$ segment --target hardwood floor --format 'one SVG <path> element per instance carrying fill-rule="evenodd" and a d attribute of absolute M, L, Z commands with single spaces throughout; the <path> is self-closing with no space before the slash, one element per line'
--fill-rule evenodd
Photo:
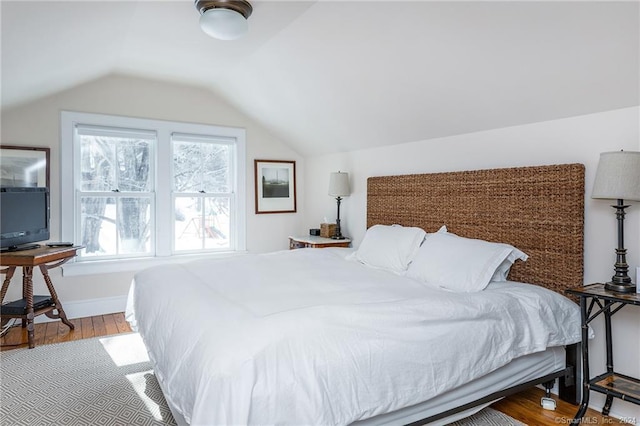
<path fill-rule="evenodd" d="M 571 425 L 573 418 L 579 407 L 560 400 L 556 395 L 551 395 L 557 401 L 557 406 L 555 411 L 546 410 L 541 407 L 540 400 L 544 395 L 544 390 L 537 388 L 532 388 L 511 396 L 492 404 L 491 407 L 508 415 L 530 426 L 539 425 Z M 597 425 L 627 424 L 618 419 L 608 416 L 602 416 L 601 413 L 589 408 L 587 411 L 580 424 Z"/>
<path fill-rule="evenodd" d="M 75 325 L 75 330 L 71 330 L 59 321 L 36 324 L 35 329 L 35 345 L 39 346 L 48 344 L 128 332 L 131 330 L 122 313 L 74 319 L 70 321 Z M 532 388 L 494 403 L 492 407 L 530 426 L 539 425 L 555 425 L 570 424 L 578 407 L 556 399 L 558 404 L 556 411 L 543 410 L 540 404 L 540 398 L 545 394 L 542 389 Z M 28 347 L 26 329 L 19 325 L 11 328 L 0 340 L 2 351 L 18 348 L 24 348 Z M 605 417 L 590 408 L 583 419 L 583 424 L 596 425 L 625 424 L 619 420 L 611 417 Z"/>
<path fill-rule="evenodd" d="M 60 321 L 55 321 L 44 323 L 35 324 L 34 338 L 36 347 L 42 345 L 102 336 L 128 332 L 132 331 L 125 319 L 123 313 L 105 315 L 83 318 L 71 319 L 70 322 L 75 325 L 75 330 L 71 330 Z M 28 348 L 27 330 L 19 325 L 11 328 L 0 340 L 1 345 L 0 350 L 8 350 L 18 348 Z"/>

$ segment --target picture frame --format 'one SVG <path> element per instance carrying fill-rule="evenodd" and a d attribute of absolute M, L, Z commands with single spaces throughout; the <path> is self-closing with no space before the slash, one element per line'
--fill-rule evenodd
<path fill-rule="evenodd" d="M 0 186 L 5 187 L 50 187 L 50 148 L 44 147 L 16 146 L 17 145 L 0 145 L 0 155 L 2 159 L 0 162 Z"/>
<path fill-rule="evenodd" d="M 297 210 L 296 197 L 296 166 L 295 161 L 279 160 L 272 160 L 254 159 L 255 183 L 255 214 L 285 213 L 295 213 Z"/>

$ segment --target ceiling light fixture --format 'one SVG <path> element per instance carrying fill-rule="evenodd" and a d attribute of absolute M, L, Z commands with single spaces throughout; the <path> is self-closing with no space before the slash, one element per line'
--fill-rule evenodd
<path fill-rule="evenodd" d="M 215 38 L 223 40 L 234 40 L 239 38 L 245 34 L 248 30 L 248 25 L 247 20 L 253 10 L 251 4 L 245 0 L 195 0 L 195 6 L 201 15 L 200 20 L 201 29 L 207 34 Z"/>

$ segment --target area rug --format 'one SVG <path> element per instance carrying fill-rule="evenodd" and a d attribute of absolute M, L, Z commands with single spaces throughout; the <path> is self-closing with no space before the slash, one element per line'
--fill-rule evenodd
<path fill-rule="evenodd" d="M 106 426 L 149 425 L 176 425 L 153 373 L 142 341 L 137 333 L 130 333 L 42 346 L 31 349 L 22 349 L 0 352 L 0 423 L 4 425 L 21 426 L 79 426 L 102 425 Z M 456 422 L 454 426 L 522 426 L 523 424 L 500 412 L 487 408 L 472 417 Z"/>
<path fill-rule="evenodd" d="M 487 407 L 474 415 L 456 422 L 450 424 L 449 426 L 527 426 L 527 425 L 501 412 L 488 407 Z"/>

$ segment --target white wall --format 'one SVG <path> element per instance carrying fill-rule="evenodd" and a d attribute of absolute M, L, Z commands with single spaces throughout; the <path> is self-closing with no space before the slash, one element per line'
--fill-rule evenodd
<path fill-rule="evenodd" d="M 293 151 L 247 117 L 209 92 L 199 88 L 119 75 L 112 75 L 18 107 L 1 111 L 1 144 L 51 147 L 51 240 L 60 240 L 60 114 L 61 110 L 97 113 L 218 125 L 245 128 L 247 133 L 246 179 L 247 183 L 247 250 L 251 252 L 264 252 L 288 248 L 287 236 L 300 227 L 304 202 L 304 193 L 300 188 L 304 187 L 303 159 Z M 103 300 L 104 312 L 114 312 L 112 306 L 120 306 L 119 311 L 124 311 L 124 301 L 134 272 L 84 276 L 63 277 L 58 267 L 51 271 L 52 280 L 69 316 L 85 316 L 91 310 L 97 314 Z M 280 214 L 256 215 L 254 205 L 254 165 L 252 161 L 256 159 L 296 160 L 298 176 L 298 214 Z M 46 294 L 46 288 L 38 271 L 34 275 L 34 294 Z M 12 282 L 6 300 L 19 298 L 20 285 Z M 90 300 L 92 308 L 88 310 L 78 306 Z"/>
<path fill-rule="evenodd" d="M 341 206 L 343 234 L 354 238 L 356 247 L 361 240 L 366 228 L 366 180 L 369 176 L 466 170 L 506 167 L 582 162 L 586 168 L 585 226 L 585 283 L 607 281 L 613 274 L 614 250 L 617 245 L 616 221 L 614 212 L 607 201 L 590 199 L 590 195 L 600 152 L 622 150 L 640 151 L 640 108 L 636 107 L 595 114 L 456 136 L 343 153 L 306 159 L 305 220 L 299 232 L 318 225 L 325 216 L 334 220 L 336 212 L 336 201 L 327 195 L 328 176 L 330 172 L 340 170 L 350 173 L 353 194 L 344 200 Z M 614 364 L 619 372 L 640 378 L 640 308 L 627 306 L 613 317 Z M 636 281 L 635 268 L 640 265 L 640 203 L 631 203 L 625 222 L 625 245 L 628 250 L 627 260 L 630 266 L 630 276 Z M 594 324 L 596 338 L 590 342 L 591 370 L 595 375 L 604 372 L 604 342 L 603 321 Z M 614 399 L 612 414 L 622 416 L 631 416 L 640 421 L 640 407 Z M 591 401 L 600 410 L 604 399 L 598 394 L 592 392 Z"/>

